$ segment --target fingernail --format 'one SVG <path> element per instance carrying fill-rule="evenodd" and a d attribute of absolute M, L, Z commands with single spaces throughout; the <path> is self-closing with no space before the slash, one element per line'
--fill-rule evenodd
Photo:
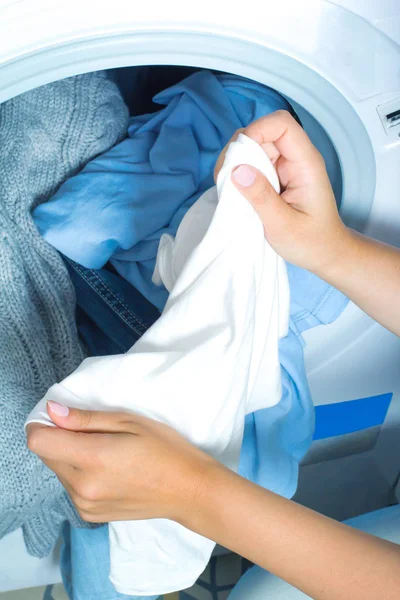
<path fill-rule="evenodd" d="M 64 417 L 68 416 L 69 412 L 69 408 L 66 406 L 60 403 L 52 401 L 48 401 L 47 403 L 50 409 L 55 415 L 59 416 Z"/>
<path fill-rule="evenodd" d="M 233 176 L 235 180 L 239 184 L 244 187 L 250 187 L 254 182 L 256 178 L 255 174 L 247 165 L 242 165 L 238 167 L 233 171 Z"/>

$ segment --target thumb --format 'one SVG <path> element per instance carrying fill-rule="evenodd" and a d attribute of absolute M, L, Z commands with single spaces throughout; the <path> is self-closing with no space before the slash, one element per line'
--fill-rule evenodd
<path fill-rule="evenodd" d="M 255 210 L 258 214 L 265 228 L 272 221 L 281 218 L 290 219 L 291 214 L 287 211 L 291 211 L 291 207 L 282 199 L 265 176 L 258 170 L 247 165 L 241 165 L 232 172 L 232 180 L 235 186 L 240 192 L 252 205 Z"/>
<path fill-rule="evenodd" d="M 55 401 L 47 401 L 47 411 L 51 419 L 57 426 L 61 428 L 78 432 L 95 433 L 135 433 L 136 429 L 135 421 L 137 420 L 136 415 L 123 412 L 115 412 L 84 410 L 68 407 Z"/>

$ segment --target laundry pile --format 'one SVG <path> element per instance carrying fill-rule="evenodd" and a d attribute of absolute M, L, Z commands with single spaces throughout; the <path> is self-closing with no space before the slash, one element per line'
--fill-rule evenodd
<path fill-rule="evenodd" d="M 156 282 L 163 282 L 170 294 L 161 317 L 126 354 L 86 359 L 77 370 L 60 384 L 53 386 L 29 416 L 28 421 L 51 425 L 46 409 L 47 400 L 51 399 L 71 407 L 101 410 L 127 410 L 144 414 L 173 426 L 195 444 L 230 468 L 237 471 L 246 413 L 278 404 L 281 397 L 281 372 L 278 353 L 278 340 L 287 335 L 289 315 L 289 287 L 285 265 L 265 240 L 262 223 L 251 206 L 236 189 L 231 180 L 231 170 L 244 162 L 252 164 L 266 174 L 279 192 L 278 178 L 264 151 L 257 143 L 242 135 L 229 147 L 224 166 L 219 175 L 217 187 L 206 191 L 185 215 L 174 238 L 165 233 L 161 238 L 154 277 Z M 191 587 L 205 569 L 215 543 L 169 520 L 148 520 L 110 523 L 111 579 L 119 593 L 148 595 L 163 594 Z"/>
<path fill-rule="evenodd" d="M 154 286 L 152 280 L 159 241 L 163 233 L 174 235 L 185 213 L 202 194 L 213 185 L 213 171 L 218 155 L 235 131 L 263 115 L 290 106 L 278 93 L 254 82 L 234 76 L 201 71 L 157 95 L 153 101 L 166 107 L 156 113 L 133 117 L 129 122 L 127 139 L 89 163 L 78 175 L 68 180 L 49 202 L 38 207 L 34 213 L 35 222 L 44 238 L 66 256 L 87 268 L 101 269 L 109 260 L 118 273 L 161 310 L 169 296 L 165 288 Z"/>
<path fill-rule="evenodd" d="M 33 378 L 24 387 L 16 375 L 19 415 L 10 414 L 0 442 L 14 449 L 15 461 L 6 467 L 16 473 L 6 493 L 21 492 L 21 472 L 26 479 L 26 465 L 34 465 L 33 477 L 47 489 L 46 504 L 39 492 L 25 493 L 18 520 L 8 522 L 7 531 L 24 524 L 28 549 L 39 556 L 49 550 L 64 519 L 71 523 L 62 563 L 65 577 L 74 564 L 73 583 L 76 597 L 119 598 L 106 578 L 109 567 L 118 592 L 148 596 L 179 589 L 191 583 L 204 567 L 214 544 L 172 523 L 160 521 L 103 526 L 96 531 L 85 529 L 51 473 L 19 446 L 24 418 L 51 386 L 51 397 L 71 406 L 92 406 L 93 396 L 104 407 L 116 400 L 106 389 L 118 367 L 118 408 L 138 411 L 168 422 L 230 467 L 278 494 L 291 498 L 297 486 L 298 466 L 312 440 L 314 416 L 304 365 L 302 333 L 309 328 L 335 321 L 348 302 L 342 295 L 315 276 L 281 261 L 264 240 L 261 224 L 251 208 L 230 183 L 230 173 L 235 164 L 252 161 L 278 186 L 276 175 L 263 151 L 244 135 L 230 147 L 218 184 L 218 196 L 213 185 L 213 170 L 218 155 L 235 131 L 261 116 L 282 108 L 292 110 L 287 101 L 269 88 L 236 76 L 199 71 L 160 93 L 153 100 L 164 107 L 156 112 L 127 118 L 127 112 L 117 87 L 101 73 L 56 83 L 77 87 L 82 80 L 102 82 L 103 93 L 112 95 L 96 107 L 97 145 L 87 143 L 91 133 L 67 129 L 56 150 L 64 157 L 64 139 L 73 139 L 82 160 L 24 207 L 31 238 L 53 262 L 53 274 L 66 288 L 38 286 L 46 302 L 67 318 L 62 337 L 38 337 L 35 343 L 49 350 L 43 363 L 35 362 L 37 351 L 26 355 L 38 316 L 10 329 L 9 336 L 27 340 L 19 363 Z M 44 259 L 19 283 L 36 308 L 30 287 L 48 266 Z M 0 289 L 0 331 L 10 298 Z M 178 373 L 184 363 L 197 383 L 187 390 L 188 380 Z M 72 373 L 84 357 L 77 341 L 76 327 L 86 352 L 93 356 Z M 8 389 L 0 387 L 2 412 L 12 396 Z M 48 422 L 43 401 L 32 418 Z M 154 365 L 162 356 L 167 368 L 154 377 Z M 63 321 L 52 313 L 48 320 L 51 331 Z M 39 523 L 44 537 L 33 536 L 31 522 Z M 89 376 L 94 394 L 85 395 L 83 384 Z M 57 507 L 49 511 L 49 523 L 41 521 L 44 506 Z M 61 370 L 47 367 L 56 363 L 60 355 L 66 360 Z M 75 352 L 71 360 L 66 347 L 71 338 Z M 39 311 L 41 320 L 49 314 L 45 304 Z M 73 319 L 74 300 L 71 281 L 76 291 L 76 313 Z M 160 554 L 170 557 L 168 572 Z M 125 390 L 135 389 L 135 404 Z M 14 263 L 13 278 L 18 279 L 19 265 Z M 125 536 L 124 551 L 115 540 Z M 135 561 L 125 548 L 135 549 Z M 46 93 L 47 86 L 29 94 Z M 109 536 L 111 541 L 111 566 L 108 555 Z M 37 231 L 28 213 L 32 208 Z M 159 399 L 169 397 L 168 407 Z M 211 400 L 205 411 L 204 397 Z M 45 122 L 50 130 L 51 114 Z M 77 93 L 75 103 L 83 102 Z M 89 117 L 86 129 L 94 123 Z"/>

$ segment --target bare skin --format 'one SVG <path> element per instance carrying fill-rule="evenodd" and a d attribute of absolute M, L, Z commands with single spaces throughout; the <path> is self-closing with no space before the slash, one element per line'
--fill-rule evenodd
<path fill-rule="evenodd" d="M 379 598 L 393 600 L 400 595 L 400 546 L 357 531 L 252 484 L 219 464 L 166 425 L 133 414 L 70 410 L 50 402 L 47 411 L 58 428 L 50 428 L 35 424 L 28 427 L 28 445 L 58 476 L 84 519 L 94 522 L 156 518 L 161 517 L 171 519 L 233 550 L 292 584 L 316 600 L 375 600 Z M 243 132 L 260 143 L 275 165 L 284 191 L 279 197 L 260 173 L 245 166 L 239 167 L 232 175 L 234 182 L 260 216 L 268 241 L 283 258 L 315 273 L 342 291 L 371 316 L 398 335 L 400 331 L 400 312 L 397 308 L 400 294 L 400 251 L 359 235 L 345 227 L 339 216 L 323 160 L 302 129 L 288 113 L 280 111 L 249 125 Z M 217 173 L 223 162 L 222 153 L 216 168 Z"/>

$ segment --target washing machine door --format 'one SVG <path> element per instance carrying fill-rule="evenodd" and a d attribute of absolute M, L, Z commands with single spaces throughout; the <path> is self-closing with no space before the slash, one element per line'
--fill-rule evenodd
<path fill-rule="evenodd" d="M 400 44 L 400 6 L 398 0 L 384 0 L 382 3 L 375 0 L 331 0 L 332 3 L 351 11 L 373 24 L 373 26 L 381 31 L 398 44 Z"/>

